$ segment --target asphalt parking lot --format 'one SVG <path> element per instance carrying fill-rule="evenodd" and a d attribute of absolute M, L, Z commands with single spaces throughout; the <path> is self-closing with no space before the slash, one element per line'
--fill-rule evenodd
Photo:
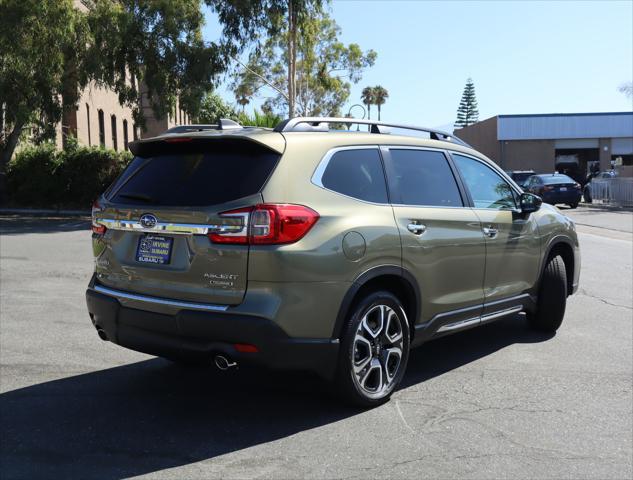
<path fill-rule="evenodd" d="M 310 376 L 242 370 L 224 373 L 208 369 L 187 369 L 98 340 L 85 309 L 84 292 L 92 270 L 89 224 L 85 219 L 0 217 L 0 476 L 4 478 L 212 478 L 631 478 L 633 474 L 632 376 L 633 364 L 633 213 L 581 208 L 565 211 L 577 221 L 583 260 L 580 292 L 569 299 L 565 323 L 554 337 L 531 333 L 520 316 L 432 342 L 413 352 L 403 386 L 387 405 L 368 411 L 353 410 L 338 403 L 322 382 Z"/>

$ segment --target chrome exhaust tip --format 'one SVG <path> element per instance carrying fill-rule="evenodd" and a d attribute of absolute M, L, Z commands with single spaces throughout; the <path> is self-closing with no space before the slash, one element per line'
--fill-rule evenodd
<path fill-rule="evenodd" d="M 217 368 L 222 371 L 225 371 L 231 368 L 237 367 L 237 363 L 233 361 L 232 361 L 223 355 L 222 355 L 217 354 L 214 358 L 214 363 Z"/>

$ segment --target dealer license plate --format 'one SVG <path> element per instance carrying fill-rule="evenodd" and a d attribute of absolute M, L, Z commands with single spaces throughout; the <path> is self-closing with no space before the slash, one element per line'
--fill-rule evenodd
<path fill-rule="evenodd" d="M 173 238 L 153 235 L 150 234 L 140 237 L 138 244 L 136 255 L 137 262 L 156 264 L 168 264 L 170 261 L 173 242 Z"/>

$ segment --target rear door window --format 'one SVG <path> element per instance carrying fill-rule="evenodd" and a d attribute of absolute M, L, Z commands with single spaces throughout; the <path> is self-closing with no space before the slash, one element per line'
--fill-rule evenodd
<path fill-rule="evenodd" d="M 390 157 L 385 162 L 389 184 L 390 197 L 393 204 L 445 207 L 462 207 L 463 203 L 455 178 L 443 152 L 409 149 L 395 149 L 390 149 Z"/>
<path fill-rule="evenodd" d="M 248 149 L 214 149 L 214 151 L 186 152 L 151 156 L 146 158 L 136 157 L 108 192 L 108 198 L 115 203 L 175 206 L 210 206 L 224 203 L 254 194 L 260 191 L 276 165 L 280 155 L 267 151 Z"/>
<path fill-rule="evenodd" d="M 329 161 L 321 178 L 321 185 L 326 188 L 350 197 L 369 202 L 378 203 L 388 203 L 387 190 L 381 159 L 378 149 L 372 148 L 370 149 L 357 149 L 341 150 L 333 154 Z"/>

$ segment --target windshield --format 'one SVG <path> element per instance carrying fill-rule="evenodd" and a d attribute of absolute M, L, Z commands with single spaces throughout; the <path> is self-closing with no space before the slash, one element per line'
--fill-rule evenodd
<path fill-rule="evenodd" d="M 511 176 L 514 181 L 518 184 L 520 185 L 524 183 L 527 179 L 533 175 L 533 173 L 531 172 L 525 172 L 523 173 L 513 173 Z"/>

